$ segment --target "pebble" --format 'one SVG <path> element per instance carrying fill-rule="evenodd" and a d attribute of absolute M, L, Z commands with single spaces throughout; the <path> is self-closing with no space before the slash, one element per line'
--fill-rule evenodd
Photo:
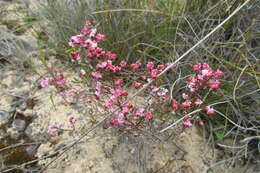
<path fill-rule="evenodd" d="M 6 124 L 8 123 L 12 116 L 12 115 L 7 112 L 3 111 L 0 111 L 0 128 L 1 128 Z"/>
<path fill-rule="evenodd" d="M 33 138 L 32 131 L 32 126 L 30 123 L 29 127 L 28 125 L 25 131 L 25 133 L 27 136 L 28 137 L 31 139 Z"/>
<path fill-rule="evenodd" d="M 19 133 L 19 131 L 12 127 L 13 128 L 9 128 L 8 127 L 7 132 L 11 139 L 16 140 L 18 140 L 19 136 L 20 138 L 21 133 Z"/>
<path fill-rule="evenodd" d="M 12 124 L 12 127 L 16 129 L 16 130 L 20 132 L 24 130 L 26 125 L 26 122 L 23 120 L 19 119 L 15 119 Z"/>
<path fill-rule="evenodd" d="M 40 145 L 32 145 L 26 148 L 26 150 L 27 154 L 31 156 L 35 155 L 39 146 Z"/>

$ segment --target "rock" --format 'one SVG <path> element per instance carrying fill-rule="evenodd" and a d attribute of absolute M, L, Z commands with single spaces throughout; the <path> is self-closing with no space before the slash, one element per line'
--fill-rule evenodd
<path fill-rule="evenodd" d="M 11 115 L 7 112 L 3 111 L 0 111 L 0 128 L 1 128 L 6 124 L 8 123 L 12 116 L 13 115 Z"/>
<path fill-rule="evenodd" d="M 0 129 L 0 140 L 2 140 L 7 137 L 7 135 L 3 129 Z"/>
<path fill-rule="evenodd" d="M 28 125 L 25 131 L 26 136 L 30 138 L 31 140 L 33 138 L 32 131 L 32 126 L 30 123 L 29 127 Z"/>
<path fill-rule="evenodd" d="M 19 119 L 15 119 L 12 124 L 12 127 L 16 129 L 16 130 L 20 132 L 24 130 L 26 125 L 26 122 L 23 120 Z"/>
<path fill-rule="evenodd" d="M 34 156 L 36 154 L 37 150 L 39 147 L 39 145 L 32 145 L 26 148 L 26 150 L 27 154 L 31 156 Z"/>
<path fill-rule="evenodd" d="M 11 139 L 16 140 L 18 140 L 19 136 L 20 138 L 21 133 L 18 133 L 20 132 L 16 129 L 12 127 L 13 128 L 9 128 L 8 127 L 7 132 Z"/>

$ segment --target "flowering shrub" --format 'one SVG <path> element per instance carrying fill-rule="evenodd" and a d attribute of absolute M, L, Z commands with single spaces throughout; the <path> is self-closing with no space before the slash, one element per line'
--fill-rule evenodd
<path fill-rule="evenodd" d="M 86 22 L 84 27 L 79 35 L 72 36 L 68 44 L 76 50 L 70 53 L 72 62 L 79 65 L 78 77 L 77 82 L 73 81 L 69 82 L 61 73 L 57 73 L 51 77 L 45 77 L 40 83 L 40 87 L 46 87 L 51 84 L 58 89 L 57 95 L 63 96 L 66 104 L 70 104 L 76 97 L 78 102 L 90 102 L 95 99 L 102 103 L 103 108 L 111 114 L 108 124 L 111 126 L 127 130 L 137 130 L 144 127 L 146 123 L 154 119 L 154 114 L 168 113 L 172 111 L 175 113 L 183 116 L 197 109 L 201 109 L 209 116 L 214 114 L 214 109 L 209 106 L 204 106 L 203 96 L 206 90 L 211 90 L 215 92 L 219 89 L 221 83 L 219 79 L 223 76 L 223 72 L 219 69 L 215 71 L 206 63 L 199 63 L 191 66 L 195 74 L 189 76 L 186 80 L 187 86 L 186 91 L 173 99 L 170 98 L 170 93 L 168 89 L 163 87 L 159 87 L 154 84 L 144 89 L 149 95 L 146 101 L 143 105 L 136 105 L 129 100 L 129 92 L 126 87 L 127 82 L 132 78 L 132 88 L 137 89 L 143 87 L 145 83 L 157 80 L 158 75 L 168 66 L 172 63 L 162 64 L 155 64 L 152 60 L 143 65 L 140 61 L 129 64 L 123 60 L 116 64 L 117 55 L 112 52 L 103 50 L 98 44 L 105 39 L 105 36 L 97 32 L 97 31 L 90 22 Z M 184 127 L 192 126 L 192 117 L 186 117 L 183 122 Z M 51 125 L 49 128 L 49 132 L 52 136 L 57 135 L 56 126 Z M 198 124 L 203 125 L 202 120 Z"/>

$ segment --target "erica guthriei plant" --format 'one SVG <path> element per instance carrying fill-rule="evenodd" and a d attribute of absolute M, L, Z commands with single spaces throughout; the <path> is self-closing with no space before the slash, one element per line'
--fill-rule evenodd
<path fill-rule="evenodd" d="M 79 65 L 78 77 L 77 81 L 70 81 L 64 77 L 62 73 L 59 72 L 51 76 L 45 78 L 39 83 L 42 88 L 52 85 L 58 89 L 57 94 L 63 97 L 65 101 L 64 104 L 70 104 L 76 97 L 78 102 L 91 102 L 95 99 L 102 103 L 103 108 L 108 111 L 112 115 L 108 123 L 111 126 L 120 128 L 127 131 L 134 130 L 139 130 L 147 125 L 147 122 L 154 120 L 154 113 L 158 114 L 163 113 L 172 112 L 184 116 L 197 109 L 202 109 L 205 115 L 210 116 L 214 114 L 214 108 L 204 105 L 204 97 L 208 90 L 217 91 L 221 84 L 220 79 L 224 73 L 218 69 L 215 71 L 206 63 L 198 63 L 192 66 L 194 74 L 189 76 L 186 80 L 187 86 L 184 92 L 180 93 L 180 96 L 173 99 L 170 98 L 169 90 L 167 88 L 151 85 L 145 89 L 149 96 L 145 103 L 141 106 L 127 101 L 129 97 L 129 91 L 125 88 L 127 80 L 133 81 L 131 87 L 135 89 L 141 88 L 145 83 L 156 80 L 159 73 L 163 71 L 168 66 L 172 63 L 160 64 L 155 64 L 152 60 L 143 65 L 140 60 L 130 64 L 125 61 L 115 62 L 117 55 L 112 52 L 103 50 L 98 44 L 105 40 L 105 36 L 97 32 L 96 28 L 88 20 L 79 35 L 71 36 L 69 44 L 75 51 L 71 52 L 71 59 L 73 63 Z M 57 125 L 51 125 L 48 132 L 53 136 L 58 135 L 57 131 L 63 129 L 63 126 Z M 184 127 L 188 127 L 192 126 L 194 120 L 190 117 L 186 117 L 182 123 Z M 70 126 L 74 129 L 75 118 L 69 118 Z M 203 121 L 199 119 L 199 124 L 203 126 Z M 90 75 L 84 69 L 89 69 Z"/>

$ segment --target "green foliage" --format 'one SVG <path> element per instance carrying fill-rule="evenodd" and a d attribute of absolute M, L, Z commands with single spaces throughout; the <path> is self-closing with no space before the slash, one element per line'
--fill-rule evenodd
<path fill-rule="evenodd" d="M 192 1 L 188 3 L 184 1 L 152 0 L 136 0 L 132 1 L 118 0 L 111 1 L 97 0 L 86 1 L 80 0 L 60 0 L 54 1 L 48 0 L 46 1 L 39 1 L 39 7 L 36 12 L 46 21 L 48 26 L 45 30 L 50 38 L 49 43 L 56 44 L 56 48 L 61 47 L 67 47 L 70 36 L 77 34 L 80 30 L 86 20 L 90 20 L 97 24 L 99 32 L 106 35 L 106 42 L 102 46 L 118 54 L 121 59 L 132 61 L 139 59 L 144 62 L 148 59 L 154 59 L 158 61 L 166 61 L 174 59 L 179 52 L 176 52 L 177 46 L 185 44 L 187 38 L 184 33 L 192 31 L 188 23 L 192 22 L 191 26 L 197 26 L 192 23 L 197 23 L 196 19 L 188 19 L 192 16 L 200 18 L 201 16 L 196 13 L 199 10 L 204 10 L 215 3 L 213 0 L 206 3 L 203 1 Z M 201 30 L 200 26 L 195 28 L 195 32 Z M 212 17 L 219 14 L 213 11 Z M 205 25 L 205 21 L 200 24 Z M 185 38 L 180 38 L 184 36 Z"/>

